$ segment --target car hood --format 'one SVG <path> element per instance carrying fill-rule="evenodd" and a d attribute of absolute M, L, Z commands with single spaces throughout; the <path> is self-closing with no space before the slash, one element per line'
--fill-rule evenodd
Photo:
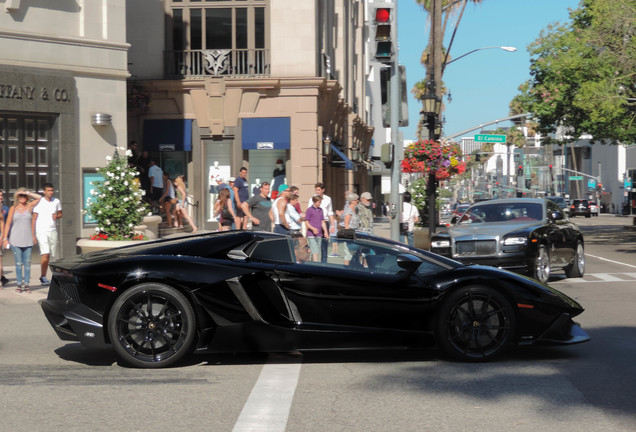
<path fill-rule="evenodd" d="M 452 237 L 479 236 L 499 236 L 506 233 L 516 231 L 523 230 L 527 228 L 534 227 L 542 223 L 539 221 L 526 221 L 522 222 L 507 222 L 485 223 L 474 224 L 462 226 L 453 226 L 448 230 Z"/>

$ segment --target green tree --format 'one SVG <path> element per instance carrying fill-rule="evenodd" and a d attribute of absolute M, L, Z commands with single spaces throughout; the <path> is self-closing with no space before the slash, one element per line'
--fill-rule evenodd
<path fill-rule="evenodd" d="M 135 233 L 134 227 L 140 224 L 148 211 L 142 200 L 144 193 L 140 186 L 140 182 L 138 178 L 139 173 L 128 165 L 128 157 L 132 156 L 132 151 L 119 147 L 113 157 L 107 156 L 107 165 L 97 170 L 104 180 L 91 182 L 93 188 L 90 192 L 91 196 L 88 201 L 86 211 L 97 223 L 96 231 L 99 232 L 91 239 L 125 240 L 140 239 L 144 236 Z M 119 151 L 126 151 L 125 155 L 121 155 Z"/>
<path fill-rule="evenodd" d="M 512 115 L 531 111 L 538 121 L 538 131 L 546 135 L 555 132 L 557 127 L 563 126 L 572 139 L 577 139 L 581 134 L 588 133 L 596 140 L 612 143 L 636 141 L 636 41 L 634 34 L 636 27 L 636 0 L 582 0 L 578 9 L 570 11 L 570 23 L 551 25 L 541 33 L 539 38 L 528 47 L 531 56 L 530 79 L 519 87 L 520 93 L 512 100 L 510 107 Z"/>

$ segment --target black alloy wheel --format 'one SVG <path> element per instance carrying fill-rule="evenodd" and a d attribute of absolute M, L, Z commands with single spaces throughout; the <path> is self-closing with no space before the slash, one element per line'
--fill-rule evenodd
<path fill-rule="evenodd" d="M 450 294 L 443 304 L 438 315 L 436 337 L 441 350 L 454 359 L 473 362 L 490 360 L 505 351 L 514 339 L 516 328 L 516 319 L 514 311 L 510 303 L 504 296 L 494 289 L 482 286 L 464 287 Z"/>
<path fill-rule="evenodd" d="M 574 259 L 572 263 L 568 265 L 564 268 L 567 278 L 574 278 L 583 277 L 585 270 L 585 261 L 584 248 L 582 242 L 577 242 Z"/>
<path fill-rule="evenodd" d="M 549 250 L 545 245 L 541 245 L 538 249 L 535 258 L 533 262 L 532 271 L 532 276 L 537 280 L 543 283 L 547 283 L 549 281 L 551 274 L 551 266 Z"/>
<path fill-rule="evenodd" d="M 145 283 L 133 287 L 124 292 L 114 303 L 108 318 L 108 333 L 116 353 L 122 361 L 135 367 L 148 368 L 159 368 L 173 365 L 191 352 L 195 338 L 196 327 L 194 310 L 184 295 L 170 286 L 156 283 Z"/>

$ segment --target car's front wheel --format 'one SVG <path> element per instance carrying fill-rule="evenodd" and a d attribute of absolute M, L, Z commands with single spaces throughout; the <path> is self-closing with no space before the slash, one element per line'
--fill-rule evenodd
<path fill-rule="evenodd" d="M 551 273 L 551 267 L 549 251 L 545 245 L 541 245 L 538 249 L 532 265 L 532 276 L 539 281 L 544 283 L 548 283 Z"/>
<path fill-rule="evenodd" d="M 121 360 L 135 367 L 150 368 L 166 367 L 174 364 L 190 353 L 194 343 L 196 330 L 194 309 L 184 295 L 172 287 L 157 283 L 145 283 L 133 287 L 124 292 L 114 303 L 108 317 L 108 335 L 116 353 Z"/>
<path fill-rule="evenodd" d="M 484 361 L 489 360 L 505 351 L 513 341 L 516 329 L 516 318 L 510 302 L 501 294 L 492 288 L 479 286 L 471 286 L 463 288 L 452 293 L 444 300 L 437 319 L 436 336 L 438 344 L 444 353 L 455 359 L 463 361 Z"/>
<path fill-rule="evenodd" d="M 578 242 L 577 244 L 574 258 L 572 263 L 568 265 L 564 268 L 567 278 L 574 278 L 583 277 L 585 270 L 585 261 L 584 248 L 582 243 Z"/>

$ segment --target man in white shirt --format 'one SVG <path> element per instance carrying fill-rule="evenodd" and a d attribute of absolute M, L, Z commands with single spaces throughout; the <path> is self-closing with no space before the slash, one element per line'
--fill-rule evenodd
<path fill-rule="evenodd" d="M 335 237 L 337 229 L 331 198 L 325 194 L 325 188 L 324 184 L 319 182 L 315 184 L 315 195 L 321 197 L 322 201 L 320 206 L 323 210 L 324 219 L 326 222 L 328 231 L 331 236 Z M 321 243 L 321 262 L 327 262 L 328 243 L 326 240 Z M 308 207 L 313 204 L 312 200 L 310 199 Z"/>
<path fill-rule="evenodd" d="M 40 281 L 43 286 L 51 284 L 46 276 L 51 255 L 53 260 L 57 259 L 57 251 L 58 237 L 56 221 L 62 217 L 62 209 L 60 200 L 53 197 L 54 193 L 54 186 L 50 183 L 46 183 L 43 188 L 44 198 L 33 208 L 32 230 L 35 235 L 40 250 L 41 262 L 41 274 Z"/>

